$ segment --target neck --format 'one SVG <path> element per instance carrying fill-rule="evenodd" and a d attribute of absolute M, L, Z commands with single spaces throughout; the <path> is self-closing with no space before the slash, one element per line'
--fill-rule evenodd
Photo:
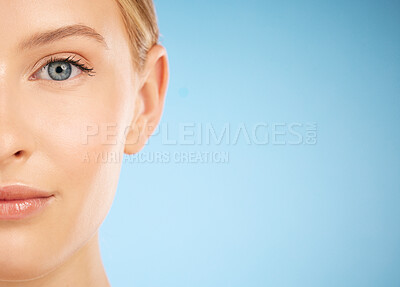
<path fill-rule="evenodd" d="M 0 287 L 37 287 L 41 286 L 52 287 L 66 286 L 83 287 L 110 287 L 102 262 L 101 257 L 98 238 L 98 232 L 81 249 L 76 252 L 65 262 L 58 268 L 42 277 L 33 280 L 21 282 L 0 282 Z"/>

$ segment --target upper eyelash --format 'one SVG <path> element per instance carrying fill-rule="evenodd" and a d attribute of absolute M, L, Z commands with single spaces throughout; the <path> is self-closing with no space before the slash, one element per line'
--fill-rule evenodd
<path fill-rule="evenodd" d="M 93 68 L 90 68 L 85 65 L 86 64 L 80 63 L 79 63 L 81 59 L 74 60 L 75 54 L 74 56 L 62 57 L 61 58 L 55 57 L 54 58 L 52 57 L 45 63 L 42 69 L 43 69 L 49 65 L 50 64 L 56 62 L 64 62 L 69 63 L 74 65 L 82 71 L 86 73 L 90 76 L 94 76 L 95 72 L 96 73 Z"/>

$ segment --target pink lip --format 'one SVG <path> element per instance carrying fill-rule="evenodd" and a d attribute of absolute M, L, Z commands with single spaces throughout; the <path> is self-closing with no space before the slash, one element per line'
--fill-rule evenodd
<path fill-rule="evenodd" d="M 21 219 L 33 216 L 42 210 L 51 202 L 54 197 L 52 193 L 48 192 L 25 185 L 19 184 L 14 184 L 16 185 L 11 185 L 0 187 L 0 220 L 12 220 Z"/>

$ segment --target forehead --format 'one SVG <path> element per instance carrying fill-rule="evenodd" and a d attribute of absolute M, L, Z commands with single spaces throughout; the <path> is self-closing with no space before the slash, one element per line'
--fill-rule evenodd
<path fill-rule="evenodd" d="M 112 45 L 113 40 L 117 38 L 125 37 L 124 26 L 118 6 L 114 0 L 9 0 L 0 0 L 0 39 L 0 51 L 4 51 L 10 49 L 14 49 L 18 42 L 36 33 L 57 29 L 63 26 L 79 24 L 89 26 L 104 37 L 108 45 Z"/>

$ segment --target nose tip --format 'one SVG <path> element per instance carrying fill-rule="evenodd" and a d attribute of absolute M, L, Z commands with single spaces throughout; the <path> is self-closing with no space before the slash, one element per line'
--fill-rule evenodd
<path fill-rule="evenodd" d="M 11 163 L 12 162 L 19 161 L 28 155 L 27 151 L 22 147 L 23 141 L 16 134 L 4 133 L 4 131 L 0 131 L 0 168 Z"/>

